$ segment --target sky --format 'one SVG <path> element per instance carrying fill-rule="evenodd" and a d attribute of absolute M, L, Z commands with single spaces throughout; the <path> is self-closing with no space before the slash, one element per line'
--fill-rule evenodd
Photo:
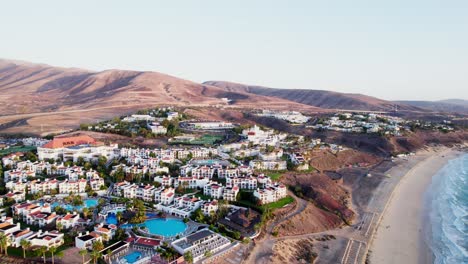
<path fill-rule="evenodd" d="M 360 93 L 390 100 L 434 100 L 452 98 L 468 99 L 468 1 L 397 0 L 381 1 L 370 0 L 314 1 L 237 0 L 233 1 L 211 0 L 130 1 L 108 0 L 53 1 L 47 0 L 16 1 L 0 0 L 0 58 L 23 60 L 59 66 L 83 68 L 93 70 L 118 69 L 157 71 L 198 82 L 220 80 L 279 88 L 317 89 L 351 93 Z"/>

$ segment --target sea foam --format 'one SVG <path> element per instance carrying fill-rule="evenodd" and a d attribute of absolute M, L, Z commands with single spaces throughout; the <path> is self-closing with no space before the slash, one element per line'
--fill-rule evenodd
<path fill-rule="evenodd" d="M 433 178 L 431 185 L 426 194 L 426 208 L 428 212 L 426 220 L 428 220 L 426 234 L 427 243 L 431 249 L 434 255 L 434 263 L 439 264 L 468 263 L 468 154 L 464 154 L 448 162 Z"/>

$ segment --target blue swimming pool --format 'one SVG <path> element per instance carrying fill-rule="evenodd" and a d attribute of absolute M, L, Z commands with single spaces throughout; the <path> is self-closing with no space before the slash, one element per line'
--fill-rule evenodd
<path fill-rule="evenodd" d="M 96 207 L 98 204 L 98 199 L 86 199 L 85 201 L 84 199 L 84 204 L 81 206 L 74 206 L 70 204 L 65 204 L 62 202 L 58 202 L 58 201 L 51 204 L 51 207 L 54 208 L 58 206 L 60 206 L 67 210 L 67 211 L 71 211 L 76 210 L 80 211 L 84 208 Z"/>
<path fill-rule="evenodd" d="M 182 220 L 169 218 L 170 219 L 150 219 L 141 224 L 135 226 L 140 226 L 146 227 L 151 234 L 163 236 L 167 237 L 171 236 L 175 236 L 185 231 L 187 227 L 185 223 Z M 126 228 L 134 226 L 133 224 L 122 225 L 122 228 Z"/>
<path fill-rule="evenodd" d="M 134 252 L 133 252 L 125 256 L 124 255 L 124 259 L 128 262 L 126 263 L 134 263 L 141 258 L 142 254 L 141 252 L 136 251 Z"/>
<path fill-rule="evenodd" d="M 117 216 L 116 218 L 116 214 L 113 213 L 109 213 L 107 216 L 106 221 L 107 224 L 112 224 L 117 225 L 118 221 Z"/>

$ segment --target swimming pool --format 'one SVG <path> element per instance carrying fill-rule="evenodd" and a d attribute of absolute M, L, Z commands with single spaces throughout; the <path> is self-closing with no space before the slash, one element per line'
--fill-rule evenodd
<path fill-rule="evenodd" d="M 122 225 L 122 228 L 126 228 L 136 226 L 142 227 L 146 227 L 150 234 L 158 235 L 168 237 L 177 235 L 185 231 L 187 227 L 185 223 L 179 219 L 168 218 L 170 219 L 150 219 L 141 224 L 133 225 L 135 224 L 128 224 Z"/>
<path fill-rule="evenodd" d="M 125 256 L 124 255 L 124 259 L 128 262 L 126 263 L 134 263 L 140 259 L 142 255 L 142 253 L 137 251 L 133 252 Z"/>
<path fill-rule="evenodd" d="M 117 225 L 118 221 L 117 216 L 116 218 L 116 214 L 112 213 L 109 213 L 106 218 L 106 223 L 108 224 L 112 224 Z"/>
<path fill-rule="evenodd" d="M 81 206 L 74 206 L 70 204 L 65 204 L 62 202 L 57 201 L 51 204 L 51 207 L 54 208 L 58 206 L 62 207 L 68 211 L 71 211 L 76 210 L 80 211 L 84 208 L 96 207 L 98 204 L 98 199 L 85 199 L 84 202 L 85 203 Z"/>

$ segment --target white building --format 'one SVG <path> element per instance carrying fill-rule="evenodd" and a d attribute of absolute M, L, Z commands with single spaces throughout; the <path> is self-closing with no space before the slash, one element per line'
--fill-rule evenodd
<path fill-rule="evenodd" d="M 254 196 L 263 204 L 265 204 L 278 201 L 280 199 L 286 197 L 287 193 L 287 187 L 281 184 L 276 184 L 267 187 L 263 189 L 258 189 L 254 192 Z"/>
<path fill-rule="evenodd" d="M 76 237 L 75 238 L 75 247 L 79 248 L 80 249 L 92 249 L 92 245 L 96 242 L 98 241 L 102 242 L 102 237 L 98 234 L 94 232 L 91 232 L 91 234 L 88 230 L 87 232 L 83 234 L 81 233 Z"/>
<path fill-rule="evenodd" d="M 108 160 L 118 156 L 119 149 L 117 144 L 105 145 L 88 136 L 80 136 L 59 138 L 55 138 L 51 141 L 41 147 L 37 148 L 39 160 L 50 159 L 55 159 L 70 160 L 77 162 L 78 158 L 82 158 L 87 161 L 97 160 L 101 156 L 106 157 Z"/>
<path fill-rule="evenodd" d="M 207 195 L 212 197 L 215 199 L 222 199 L 223 197 L 223 193 L 224 187 L 221 185 L 215 182 L 211 182 L 207 184 L 206 184 L 203 189 L 204 195 Z"/>
<path fill-rule="evenodd" d="M 148 129 L 150 129 L 152 133 L 157 134 L 166 134 L 167 132 L 167 128 L 163 126 L 156 122 L 154 122 L 147 125 Z"/>
<path fill-rule="evenodd" d="M 253 160 L 249 162 L 249 166 L 253 168 L 253 169 L 262 170 L 274 170 L 278 171 L 281 170 L 286 170 L 287 168 L 287 162 L 283 160 L 275 160 L 271 161 L 259 160 Z"/>
<path fill-rule="evenodd" d="M 205 229 L 184 237 L 176 240 L 171 243 L 172 247 L 179 253 L 183 255 L 188 252 L 192 253 L 194 263 L 199 261 L 204 258 L 205 254 L 208 252 L 215 253 L 227 247 L 231 244 L 230 240 L 222 236 L 207 229 Z"/>

